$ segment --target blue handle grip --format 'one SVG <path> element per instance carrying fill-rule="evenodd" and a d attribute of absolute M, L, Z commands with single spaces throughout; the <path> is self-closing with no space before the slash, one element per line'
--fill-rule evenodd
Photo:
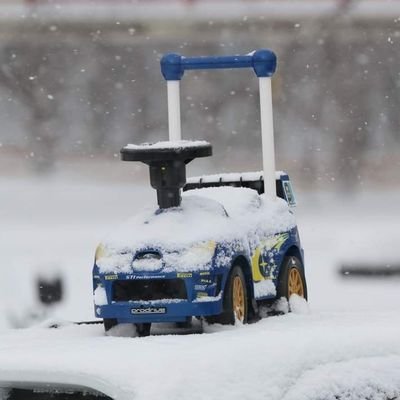
<path fill-rule="evenodd" d="M 161 60 L 161 70 L 162 74 L 166 80 L 181 80 L 185 70 L 212 69 L 248 68 L 253 68 L 258 77 L 271 77 L 274 73 L 276 69 L 276 56 L 271 50 L 261 49 L 247 55 L 229 56 L 193 57 L 185 57 L 174 53 L 170 53 L 163 56 Z"/>

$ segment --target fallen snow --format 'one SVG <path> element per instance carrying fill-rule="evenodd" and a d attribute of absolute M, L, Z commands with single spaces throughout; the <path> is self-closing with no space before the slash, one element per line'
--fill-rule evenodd
<path fill-rule="evenodd" d="M 98 306 L 106 305 L 108 303 L 107 300 L 106 292 L 104 287 L 98 286 L 94 291 L 94 304 Z"/>
<path fill-rule="evenodd" d="M 57 329 L 35 328 L 5 333 L 0 336 L 0 379 L 4 380 L 12 376 L 20 380 L 34 376 L 36 380 L 52 382 L 59 380 L 93 387 L 113 396 L 116 400 L 132 398 L 139 400 L 159 399 L 161 389 L 163 398 L 222 399 L 314 400 L 339 398 L 357 400 L 368 394 L 370 399 L 384 399 L 384 395 L 400 395 L 400 320 L 391 313 L 332 313 L 312 312 L 308 314 L 290 314 L 264 319 L 255 324 L 233 327 L 205 326 L 206 334 L 151 336 L 147 338 L 105 337 L 102 326 L 68 326 Z M 134 335 L 134 329 L 129 325 L 118 328 L 113 334 Z"/>
<path fill-rule="evenodd" d="M 229 173 L 225 173 L 205 175 L 200 176 L 190 177 L 187 179 L 187 183 L 196 183 L 200 182 L 205 183 L 221 182 L 244 181 L 254 181 L 258 180 L 263 179 L 263 171 L 257 171 L 255 172 Z M 286 172 L 280 171 L 275 172 L 276 179 L 282 178 L 280 176 L 287 175 Z"/>
<path fill-rule="evenodd" d="M 274 210 L 279 210 L 274 203 L 264 196 L 260 196 L 255 190 L 247 188 L 239 188 L 227 186 L 223 186 L 221 187 L 216 187 L 196 189 L 184 192 L 184 197 L 195 195 L 215 201 L 223 205 L 229 216 L 236 220 L 245 219 L 257 213 L 269 212 L 271 215 Z M 249 221 L 247 229 L 252 229 L 251 222 L 254 222 L 254 218 L 250 218 L 253 220 Z M 265 221 L 265 225 L 272 225 L 269 221 Z M 280 200 L 280 206 L 282 206 L 282 200 Z M 285 211 L 289 213 L 287 207 Z M 289 222 L 293 224 L 293 219 Z M 257 217 L 262 217 L 261 215 L 257 215 Z"/>
<path fill-rule="evenodd" d="M 211 241 L 204 241 L 203 243 L 185 248 L 181 248 L 179 252 L 173 251 L 165 251 L 163 258 L 166 264 L 175 270 L 185 272 L 200 270 L 209 270 L 211 267 L 211 262 L 215 249 L 215 242 Z"/>
<path fill-rule="evenodd" d="M 295 294 L 294 294 L 290 296 L 289 301 L 289 307 L 290 311 L 296 314 L 307 314 L 311 311 L 307 302 L 304 298 L 299 296 Z"/>
<path fill-rule="evenodd" d="M 400 360 L 398 356 L 391 356 L 389 355 L 384 357 L 374 356 L 352 360 L 327 363 L 305 371 L 293 387 L 290 387 L 285 397 L 285 400 L 305 400 L 314 399 L 335 400 L 339 399 L 352 400 L 379 400 L 398 399 L 400 395 Z M 346 383 L 342 382 L 346 379 Z"/>
<path fill-rule="evenodd" d="M 151 150 L 162 149 L 181 149 L 197 147 L 201 147 L 210 145 L 210 143 L 206 141 L 202 140 L 179 140 L 177 141 L 161 141 L 153 143 L 145 143 L 137 145 L 138 144 L 129 144 L 124 147 L 124 149 L 130 149 L 134 150 L 145 149 Z"/>
<path fill-rule="evenodd" d="M 100 268 L 101 271 L 113 271 L 117 267 L 119 272 L 130 272 L 132 268 L 131 267 L 133 256 L 131 252 L 127 250 L 121 249 L 116 252 L 111 252 L 104 256 L 102 256 L 98 259 L 97 264 Z"/>
<path fill-rule="evenodd" d="M 289 305 L 288 301 L 285 297 L 281 297 L 281 298 L 276 300 L 273 305 L 273 310 L 276 312 L 286 314 L 289 312 Z"/>
<path fill-rule="evenodd" d="M 198 297 L 191 302 L 195 303 L 208 302 L 213 302 L 221 300 L 222 297 L 221 292 L 216 296 L 204 296 Z"/>
<path fill-rule="evenodd" d="M 276 289 L 274 284 L 272 280 L 267 279 L 262 281 L 254 283 L 254 294 L 256 298 L 267 297 L 267 296 L 276 295 Z"/>
<path fill-rule="evenodd" d="M 133 270 L 137 270 L 151 272 L 160 270 L 162 267 L 162 260 L 160 259 L 151 258 L 147 259 L 136 259 L 131 263 Z M 129 263 L 131 260 L 131 256 L 128 260 Z"/>

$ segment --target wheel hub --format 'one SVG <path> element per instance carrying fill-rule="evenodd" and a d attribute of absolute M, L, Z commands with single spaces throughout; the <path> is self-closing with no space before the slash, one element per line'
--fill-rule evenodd
<path fill-rule="evenodd" d="M 239 276 L 234 277 L 233 286 L 233 309 L 235 316 L 235 318 L 241 322 L 243 322 L 244 321 L 245 309 L 244 289 L 242 281 Z"/>
<path fill-rule="evenodd" d="M 301 277 L 300 272 L 297 268 L 291 268 L 289 272 L 288 283 L 288 293 L 289 299 L 292 294 L 295 294 L 301 297 L 304 297 L 304 289 L 303 282 Z"/>

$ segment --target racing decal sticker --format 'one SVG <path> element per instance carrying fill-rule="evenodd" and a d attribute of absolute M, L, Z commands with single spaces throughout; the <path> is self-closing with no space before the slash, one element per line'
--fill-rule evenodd
<path fill-rule="evenodd" d="M 253 280 L 256 282 L 261 281 L 265 279 L 265 276 L 261 273 L 260 264 L 260 263 L 264 261 L 262 257 L 262 247 L 260 246 L 258 247 L 257 247 L 253 255 L 251 260 L 253 276 Z"/>
<path fill-rule="evenodd" d="M 206 289 L 208 285 L 202 284 L 196 284 L 194 287 L 195 290 L 199 290 L 202 291 L 206 290 Z"/>
<path fill-rule="evenodd" d="M 133 280 L 150 279 L 164 279 L 167 277 L 164 275 L 126 275 L 125 278 L 127 280 Z"/>
<path fill-rule="evenodd" d="M 274 257 L 280 250 L 283 245 L 289 237 L 289 233 L 282 233 L 269 238 L 263 242 L 255 250 L 251 260 L 253 276 L 253 281 L 258 282 L 267 279 L 274 279 L 276 268 Z M 266 258 L 268 253 L 268 259 Z"/>
<path fill-rule="evenodd" d="M 271 246 L 271 250 L 275 250 L 280 251 L 280 250 L 282 246 L 289 237 L 289 233 L 285 233 L 277 235 L 273 238 L 273 239 L 277 240 L 273 246 Z"/>
<path fill-rule="evenodd" d="M 114 274 L 110 275 L 106 275 L 105 277 L 105 280 L 116 280 L 118 279 L 118 275 Z"/>
<path fill-rule="evenodd" d="M 135 315 L 154 314 L 165 314 L 166 312 L 166 307 L 139 307 L 137 308 L 132 308 L 131 310 L 131 314 Z"/>
<path fill-rule="evenodd" d="M 190 278 L 192 277 L 192 273 L 177 273 L 177 278 Z"/>

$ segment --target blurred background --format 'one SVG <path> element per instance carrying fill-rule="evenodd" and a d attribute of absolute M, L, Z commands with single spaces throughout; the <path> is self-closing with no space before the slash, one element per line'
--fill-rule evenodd
<path fill-rule="evenodd" d="M 396 0 L 185 0 L 96 0 L 20 1 L 0 0 L 0 273 L 0 327 L 22 327 L 46 318 L 92 319 L 91 270 L 95 247 L 105 233 L 144 204 L 155 203 L 155 194 L 149 186 L 146 167 L 119 161 L 119 149 L 126 144 L 168 139 L 166 89 L 158 63 L 164 52 L 177 52 L 187 55 L 243 54 L 258 48 L 272 48 L 278 56 L 278 70 L 273 79 L 274 113 L 277 169 L 289 172 L 297 192 L 299 229 L 303 236 L 311 306 L 316 310 L 400 307 L 397 241 L 400 222 L 400 62 L 400 1 Z M 214 145 L 214 157 L 191 163 L 188 174 L 261 170 L 258 84 L 251 71 L 189 72 L 181 82 L 183 138 L 207 140 Z M 38 287 L 62 281 L 62 299 L 49 305 L 39 297 Z M 357 278 L 345 271 L 350 266 L 382 270 L 386 277 Z"/>

